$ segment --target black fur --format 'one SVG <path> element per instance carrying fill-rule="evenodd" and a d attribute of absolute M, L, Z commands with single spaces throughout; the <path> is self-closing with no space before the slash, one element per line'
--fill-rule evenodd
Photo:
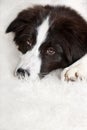
<path fill-rule="evenodd" d="M 33 47 L 36 43 L 37 30 L 36 29 L 49 14 L 50 16 L 50 21 L 49 25 L 51 25 L 48 32 L 48 35 L 45 41 L 40 47 L 40 55 L 42 62 L 41 70 L 41 74 L 46 74 L 55 69 L 62 68 L 64 68 L 70 65 L 79 59 L 84 55 L 87 53 L 87 22 L 75 11 L 69 8 L 65 7 L 55 6 L 57 7 L 47 6 L 35 6 L 35 7 L 24 10 L 21 12 L 19 14 L 15 20 L 9 25 L 6 32 L 13 32 L 15 33 L 15 37 L 14 40 L 19 47 L 19 49 L 22 53 L 26 53 L 29 50 L 33 48 Z M 50 55 L 47 54 L 47 51 L 49 47 L 50 47 L 54 48 L 55 52 L 55 54 L 50 56 Z M 27 44 L 28 39 L 32 44 L 31 46 Z"/>

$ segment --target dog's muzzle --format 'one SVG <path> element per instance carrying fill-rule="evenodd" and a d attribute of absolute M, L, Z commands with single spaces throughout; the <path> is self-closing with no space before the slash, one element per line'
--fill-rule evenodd
<path fill-rule="evenodd" d="M 18 76 L 18 78 L 25 78 L 25 76 L 30 76 L 29 70 L 25 70 L 21 68 L 18 68 L 16 72 L 16 76 Z"/>

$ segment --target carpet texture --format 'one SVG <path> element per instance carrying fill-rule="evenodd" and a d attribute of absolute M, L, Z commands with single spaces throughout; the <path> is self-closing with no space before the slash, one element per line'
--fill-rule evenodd
<path fill-rule="evenodd" d="M 47 0 L 13 0 L 0 0 L 0 130 L 87 130 L 87 82 L 65 83 L 61 82 L 60 77 L 60 71 L 53 72 L 47 76 L 42 80 L 37 79 L 35 80 L 19 80 L 15 77 L 14 76 L 14 71 L 16 66 L 19 59 L 19 54 L 13 41 L 13 34 L 5 34 L 5 31 L 8 25 L 16 16 L 18 12 L 22 9 L 26 7 L 31 6 L 31 3 L 36 4 L 47 4 L 56 5 L 58 4 L 71 6 L 71 7 L 76 9 L 83 16 L 87 19 L 87 0 Z"/>

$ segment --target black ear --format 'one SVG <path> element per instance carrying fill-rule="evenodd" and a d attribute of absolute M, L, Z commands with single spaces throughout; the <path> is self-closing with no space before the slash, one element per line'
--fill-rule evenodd
<path fill-rule="evenodd" d="M 6 31 L 6 33 L 12 32 L 13 31 L 14 32 L 16 28 L 18 25 L 18 24 L 17 20 L 15 20 L 12 22 L 11 23 L 8 27 Z"/>
<path fill-rule="evenodd" d="M 30 9 L 24 10 L 18 14 L 17 18 L 13 21 L 11 23 L 8 27 L 6 31 L 6 33 L 12 32 L 16 32 L 21 31 L 24 27 L 25 25 L 29 23 L 29 24 L 35 21 L 36 21 L 36 16 L 37 18 L 38 14 L 39 11 L 35 9 L 31 8 Z"/>
<path fill-rule="evenodd" d="M 17 17 L 8 27 L 6 31 L 6 33 L 13 32 L 17 32 L 22 30 L 25 25 L 25 24 L 21 19 L 20 21 Z"/>
<path fill-rule="evenodd" d="M 12 32 L 16 32 L 21 31 L 28 22 L 29 22 L 30 18 L 31 15 L 29 10 L 24 10 L 18 14 L 17 18 L 12 21 L 8 27 L 6 31 L 6 33 Z"/>

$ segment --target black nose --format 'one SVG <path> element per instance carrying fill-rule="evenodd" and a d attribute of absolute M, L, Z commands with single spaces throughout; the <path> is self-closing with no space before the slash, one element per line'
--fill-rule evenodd
<path fill-rule="evenodd" d="M 17 71 L 17 75 L 20 76 L 25 77 L 26 73 L 28 77 L 30 74 L 28 70 L 25 70 L 21 68 L 20 67 Z"/>

